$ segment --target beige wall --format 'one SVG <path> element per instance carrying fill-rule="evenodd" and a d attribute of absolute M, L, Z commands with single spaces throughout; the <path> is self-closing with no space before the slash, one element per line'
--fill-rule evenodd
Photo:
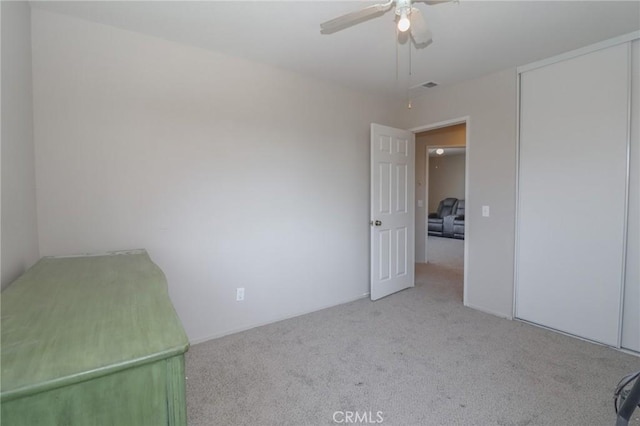
<path fill-rule="evenodd" d="M 428 185 L 428 178 L 425 174 L 425 167 L 427 155 L 427 149 L 425 143 L 418 143 L 418 135 L 416 135 L 415 181 L 415 255 L 416 263 L 421 263 L 425 262 L 426 256 L 426 236 L 427 229 L 426 220 L 428 209 L 427 191 Z"/>
<path fill-rule="evenodd" d="M 438 146 L 442 147 L 449 146 L 466 146 L 466 123 L 462 123 L 422 132 L 416 134 L 416 143 L 425 144 L 429 146 Z"/>
<path fill-rule="evenodd" d="M 428 212 L 436 212 L 439 202 L 445 198 L 450 197 L 461 199 L 465 198 L 465 154 L 457 154 L 459 155 L 436 156 L 429 157 L 429 178 L 428 182 L 429 188 L 429 194 Z"/>
<path fill-rule="evenodd" d="M 2 122 L 1 137 L 1 281 L 3 289 L 20 275 L 39 258 L 36 214 L 36 195 L 34 161 L 33 116 L 31 66 L 31 35 L 30 10 L 28 2 L 8 2 L 4 1 L 0 3 L 1 17 L 1 90 L 2 94 L 1 117 Z"/>
<path fill-rule="evenodd" d="M 167 275 L 170 294 L 191 340 L 198 341 L 360 298 L 369 291 L 369 126 L 371 122 L 399 126 L 389 120 L 395 106 L 386 101 L 276 68 L 106 26 L 33 9 L 34 100 L 40 246 L 43 256 L 144 247 Z M 236 287 L 246 288 L 245 302 L 235 302 Z"/>
<path fill-rule="evenodd" d="M 469 187 L 469 196 L 466 202 L 466 243 L 468 247 L 467 266 L 467 285 L 465 296 L 467 305 L 505 317 L 512 317 L 513 289 L 516 159 L 516 69 L 509 69 L 451 86 L 443 86 L 432 89 L 426 95 L 414 100 L 412 110 L 402 110 L 405 128 L 416 128 L 467 117 L 468 144 L 466 157 Z M 481 217 L 482 205 L 490 205 L 491 217 Z"/>

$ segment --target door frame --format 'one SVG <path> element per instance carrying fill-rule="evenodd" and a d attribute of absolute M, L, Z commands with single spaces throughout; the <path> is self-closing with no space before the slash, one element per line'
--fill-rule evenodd
<path fill-rule="evenodd" d="M 415 134 L 459 124 L 465 124 L 465 142 L 466 146 L 465 163 L 465 199 L 467 204 L 464 209 L 467 210 L 469 195 L 469 170 L 470 136 L 471 120 L 469 115 L 456 118 L 427 124 L 407 129 Z M 470 224 L 468 220 L 468 215 L 465 210 L 465 225 L 463 283 L 463 305 L 468 306 L 468 299 L 467 295 L 468 291 L 468 277 Z M 428 220 L 425 220 L 425 235 L 419 238 L 424 238 L 425 244 L 425 258 L 427 258 L 428 240 Z M 426 153 L 427 159 L 427 164 L 425 168 L 426 177 L 425 182 L 425 186 L 426 194 L 428 194 L 428 148 Z M 425 202 L 428 207 L 428 199 L 425 198 Z M 414 202 L 413 208 L 415 212 L 416 207 Z"/>

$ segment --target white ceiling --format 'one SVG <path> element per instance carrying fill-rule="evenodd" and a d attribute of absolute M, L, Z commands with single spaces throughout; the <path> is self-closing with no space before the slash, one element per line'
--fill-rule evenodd
<path fill-rule="evenodd" d="M 352 88 L 398 97 L 407 97 L 407 88 L 430 80 L 445 85 L 473 78 L 495 71 L 520 65 L 640 29 L 640 1 L 505 1 L 495 2 L 462 0 L 458 3 L 446 3 L 433 6 L 417 3 L 434 34 L 434 43 L 420 50 L 407 43 L 397 44 L 393 10 L 373 19 L 330 35 L 320 35 L 319 23 L 375 3 L 370 1 L 253 1 L 143 2 L 131 1 L 107 2 L 86 1 L 66 2 L 32 2 L 33 6 L 236 56 L 263 62 L 341 84 Z M 411 75 L 409 75 L 409 55 L 411 59 Z"/>

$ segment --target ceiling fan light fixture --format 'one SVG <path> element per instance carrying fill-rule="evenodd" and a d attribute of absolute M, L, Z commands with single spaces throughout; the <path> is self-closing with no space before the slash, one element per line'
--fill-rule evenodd
<path fill-rule="evenodd" d="M 410 27 L 411 23 L 407 15 L 406 11 L 402 11 L 400 21 L 399 19 L 397 27 L 400 32 L 406 32 Z"/>

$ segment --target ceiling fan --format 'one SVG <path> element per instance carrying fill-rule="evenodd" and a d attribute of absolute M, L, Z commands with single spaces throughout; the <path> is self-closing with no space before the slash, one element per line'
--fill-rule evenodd
<path fill-rule="evenodd" d="M 384 14 L 395 5 L 395 13 L 399 18 L 397 23 L 397 27 L 400 32 L 406 32 L 408 29 L 414 42 L 418 47 L 424 47 L 432 42 L 432 34 L 427 25 L 419 9 L 412 7 L 412 0 L 389 0 L 388 2 L 369 6 L 357 11 L 349 13 L 325 22 L 320 25 L 322 34 L 330 34 Z M 432 5 L 446 2 L 451 0 L 427 1 L 429 0 L 414 0 L 414 2 L 423 2 L 427 4 Z"/>

